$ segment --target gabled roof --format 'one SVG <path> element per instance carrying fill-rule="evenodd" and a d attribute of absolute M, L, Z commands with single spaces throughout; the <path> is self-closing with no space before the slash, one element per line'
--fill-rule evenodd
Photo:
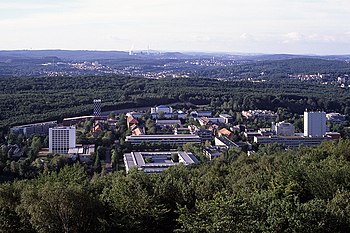
<path fill-rule="evenodd" d="M 139 123 L 134 117 L 130 116 L 127 117 L 127 122 L 130 124 L 138 124 Z"/>

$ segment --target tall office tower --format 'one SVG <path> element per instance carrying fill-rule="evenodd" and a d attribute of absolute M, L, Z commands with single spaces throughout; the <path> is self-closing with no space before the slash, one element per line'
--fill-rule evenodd
<path fill-rule="evenodd" d="M 56 127 L 54 128 L 50 128 L 49 131 L 49 152 L 52 153 L 64 154 L 68 154 L 68 150 L 71 148 L 75 148 L 76 146 L 76 128 L 74 127 Z"/>
<path fill-rule="evenodd" d="M 307 109 L 304 113 L 304 136 L 309 137 L 320 137 L 325 135 L 326 131 L 326 114 L 327 113 L 318 111 L 319 112 L 308 112 Z"/>
<path fill-rule="evenodd" d="M 101 99 L 94 99 L 93 104 L 94 102 L 94 108 L 93 115 L 96 117 L 101 116 L 101 107 L 102 103 Z"/>

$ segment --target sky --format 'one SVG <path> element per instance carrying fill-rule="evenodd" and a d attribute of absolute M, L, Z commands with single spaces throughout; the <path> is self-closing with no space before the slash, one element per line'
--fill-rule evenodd
<path fill-rule="evenodd" d="M 0 0 L 0 50 L 29 49 L 108 50 L 128 51 L 132 47 L 136 50 L 146 50 L 148 47 L 153 50 L 170 51 L 190 51 L 213 52 L 246 53 L 279 53 L 302 54 L 350 54 L 350 0 L 344 0 L 167 0 Z"/>

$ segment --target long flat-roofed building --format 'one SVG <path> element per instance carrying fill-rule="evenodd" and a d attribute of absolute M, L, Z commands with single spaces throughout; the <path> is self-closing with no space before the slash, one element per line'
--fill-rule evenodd
<path fill-rule="evenodd" d="M 165 152 L 133 152 L 124 154 L 124 161 L 126 172 L 133 168 L 138 168 L 136 169 L 141 170 L 146 173 L 159 173 L 172 166 L 176 165 L 180 163 L 187 165 L 198 163 L 198 161 L 195 156 L 191 153 L 180 151 L 169 151 Z"/>
<path fill-rule="evenodd" d="M 18 134 L 22 134 L 26 137 L 29 137 L 33 135 L 43 135 L 41 136 L 48 135 L 49 133 L 49 128 L 52 128 L 57 126 L 57 121 L 53 121 L 49 122 L 44 122 L 32 124 L 25 125 L 15 126 L 11 128 L 11 133 Z"/>
<path fill-rule="evenodd" d="M 267 144 L 271 144 L 275 143 L 280 144 L 286 147 L 287 148 L 296 148 L 300 146 L 300 145 L 309 146 L 315 146 L 320 145 L 323 141 L 330 140 L 332 139 L 328 137 L 313 137 L 293 136 L 279 136 L 259 137 L 255 136 L 254 138 L 254 142 L 261 145 Z"/>
<path fill-rule="evenodd" d="M 195 143 L 201 143 L 201 139 L 198 135 L 180 134 L 176 135 L 170 134 L 168 135 L 135 135 L 127 136 L 125 141 L 130 143 L 134 145 L 138 145 L 143 143 L 166 144 L 183 145 L 190 142 Z"/>

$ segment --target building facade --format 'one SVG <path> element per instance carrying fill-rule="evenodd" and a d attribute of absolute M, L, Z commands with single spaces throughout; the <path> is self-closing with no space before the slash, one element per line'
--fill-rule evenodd
<path fill-rule="evenodd" d="M 49 153 L 68 154 L 69 148 L 75 148 L 76 146 L 76 128 L 74 127 L 57 127 L 53 128 L 49 128 Z"/>
<path fill-rule="evenodd" d="M 326 113 L 324 112 L 311 112 L 305 111 L 304 114 L 304 136 L 307 137 L 321 137 L 325 135 L 326 133 Z"/>
<path fill-rule="evenodd" d="M 94 99 L 93 102 L 94 107 L 93 114 L 96 118 L 97 117 L 101 116 L 101 109 L 102 103 L 101 99 Z"/>
<path fill-rule="evenodd" d="M 33 135 L 39 135 L 44 136 L 49 134 L 49 128 L 56 127 L 57 125 L 57 121 L 54 121 L 50 122 L 45 122 L 33 124 L 17 126 L 11 128 L 11 133 L 18 134 L 22 134 L 26 137 L 29 137 Z"/>
<path fill-rule="evenodd" d="M 167 113 L 173 113 L 173 111 L 172 107 L 164 105 L 159 105 L 159 106 L 152 108 L 151 109 L 151 114 L 157 113 L 161 113 L 161 112 L 166 114 Z"/>
<path fill-rule="evenodd" d="M 275 125 L 273 123 L 272 127 L 272 131 L 273 131 L 279 136 L 294 136 L 295 132 L 295 128 L 293 124 L 285 122 L 280 122 Z"/>
<path fill-rule="evenodd" d="M 326 137 L 312 137 L 292 136 L 271 136 L 267 137 L 254 137 L 254 142 L 260 145 L 272 144 L 277 143 L 275 144 L 280 144 L 287 148 L 297 148 L 301 145 L 308 146 L 315 146 L 320 145 L 323 141 L 330 140 L 330 138 Z"/>
<path fill-rule="evenodd" d="M 192 135 L 186 134 L 180 135 L 182 134 L 175 135 L 171 134 L 167 135 L 165 134 L 163 135 L 140 135 L 136 136 L 136 135 L 127 136 L 125 141 L 132 144 L 132 145 L 147 144 L 162 144 L 179 145 L 181 146 L 187 143 L 201 143 L 201 138 L 197 135 Z"/>

